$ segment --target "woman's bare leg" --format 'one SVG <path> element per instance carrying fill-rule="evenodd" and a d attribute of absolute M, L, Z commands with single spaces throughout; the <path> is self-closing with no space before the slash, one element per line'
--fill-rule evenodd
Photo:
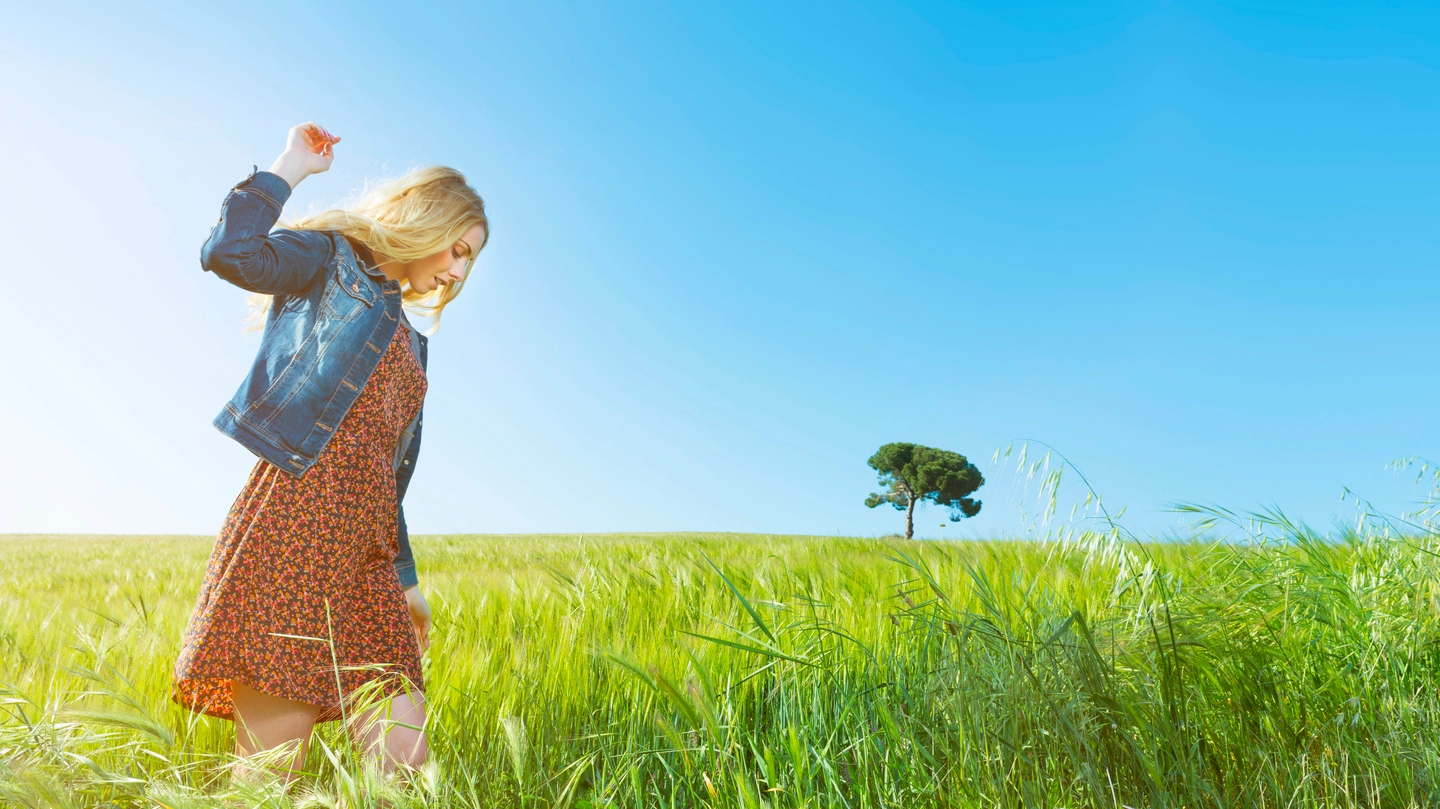
<path fill-rule="evenodd" d="M 278 772 L 287 784 L 294 780 L 303 766 L 310 737 L 320 711 L 319 706 L 262 693 L 238 681 L 232 680 L 232 698 L 235 710 L 236 730 L 236 755 L 246 757 L 288 742 L 298 743 L 292 760 Z M 249 769 L 237 769 L 236 776 L 249 776 Z"/>
<path fill-rule="evenodd" d="M 394 697 L 390 702 L 390 710 L 387 716 L 383 705 L 372 708 L 352 720 L 352 732 L 357 746 L 369 757 L 377 760 L 384 772 L 389 773 L 398 768 L 417 769 L 428 759 L 428 746 L 424 730 L 426 715 L 426 706 L 423 692 L 413 691 Z"/>

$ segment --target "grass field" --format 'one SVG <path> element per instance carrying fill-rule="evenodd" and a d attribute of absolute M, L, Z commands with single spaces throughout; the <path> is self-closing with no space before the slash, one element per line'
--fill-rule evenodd
<path fill-rule="evenodd" d="M 209 549 L 209 538 L 14 536 L 0 539 L 0 702 L 0 803 L 22 806 L 359 806 L 974 807 L 1435 806 L 1440 800 L 1440 542 L 1432 532 L 1375 527 L 1328 539 L 1276 520 L 1245 543 L 1134 543 L 1111 530 L 1062 532 L 1049 542 L 952 543 L 744 535 L 432 536 L 414 543 L 437 623 L 425 670 L 432 709 L 432 764 L 411 783 L 390 784 L 357 766 L 337 724 L 322 730 L 304 777 L 289 794 L 236 792 L 226 776 L 231 725 L 189 715 L 167 702 L 171 666 Z"/>

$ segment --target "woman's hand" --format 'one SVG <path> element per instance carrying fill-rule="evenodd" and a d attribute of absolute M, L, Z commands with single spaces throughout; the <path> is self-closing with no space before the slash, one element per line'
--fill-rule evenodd
<path fill-rule="evenodd" d="M 289 129 L 286 148 L 268 170 L 284 179 L 293 188 L 307 176 L 329 170 L 334 158 L 332 147 L 341 140 L 314 122 L 308 122 Z"/>
<path fill-rule="evenodd" d="M 422 653 L 429 648 L 429 634 L 432 623 L 431 611 L 427 601 L 417 585 L 403 590 L 405 595 L 410 615 Z"/>

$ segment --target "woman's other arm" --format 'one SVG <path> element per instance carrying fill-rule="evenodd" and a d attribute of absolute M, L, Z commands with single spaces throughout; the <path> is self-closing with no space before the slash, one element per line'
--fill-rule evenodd
<path fill-rule="evenodd" d="M 397 554 L 394 560 L 394 565 L 403 590 L 414 586 L 419 582 L 413 553 L 409 540 L 408 528 L 404 516 L 403 505 L 397 505 Z"/>
<path fill-rule="evenodd" d="M 430 608 L 418 585 L 413 555 L 409 541 L 408 529 L 404 517 L 403 506 L 397 506 L 398 518 L 398 538 L 399 549 L 395 561 L 395 565 L 420 647 L 423 652 L 429 646 L 429 635 L 432 624 L 432 616 Z"/>
<path fill-rule="evenodd" d="M 282 230 L 270 233 L 295 185 L 307 176 L 327 170 L 333 160 L 332 145 L 340 140 L 311 122 L 290 129 L 286 148 L 267 172 L 254 172 L 232 190 L 223 203 L 221 216 L 201 250 L 201 267 L 246 290 L 269 294 L 299 294 L 321 275 L 332 246 L 330 239 L 320 232 Z"/>

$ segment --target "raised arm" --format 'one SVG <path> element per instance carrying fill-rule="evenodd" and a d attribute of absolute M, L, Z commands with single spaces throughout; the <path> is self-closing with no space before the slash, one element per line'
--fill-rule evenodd
<path fill-rule="evenodd" d="M 290 129 L 286 148 L 267 172 L 256 171 L 234 187 L 223 203 L 221 215 L 201 250 L 201 267 L 246 290 L 269 294 L 299 294 L 322 275 L 333 246 L 329 237 L 321 232 L 280 230 L 271 232 L 294 186 L 311 174 L 327 171 L 333 159 L 332 146 L 340 140 L 311 122 Z"/>

